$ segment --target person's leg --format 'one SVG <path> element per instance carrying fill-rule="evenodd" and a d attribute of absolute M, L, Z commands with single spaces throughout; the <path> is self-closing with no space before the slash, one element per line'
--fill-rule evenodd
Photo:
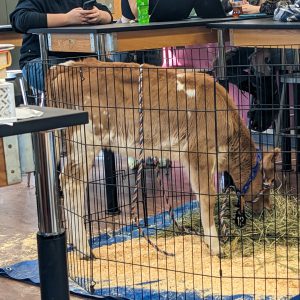
<path fill-rule="evenodd" d="M 23 67 L 22 72 L 24 78 L 27 82 L 30 87 L 38 91 L 44 91 L 45 88 L 44 83 L 44 72 L 43 65 L 40 58 L 37 58 L 30 61 Z M 46 67 L 49 67 L 62 62 L 66 61 L 65 59 L 61 59 L 57 57 L 51 55 L 47 61 Z"/>
<path fill-rule="evenodd" d="M 227 51 L 226 56 L 226 80 L 218 81 L 229 91 L 229 84 L 233 84 L 237 86 L 240 90 L 255 94 L 255 90 L 253 88 L 249 79 L 249 58 L 250 54 L 254 51 L 254 49 L 244 48 L 235 48 Z M 229 173 L 225 171 L 223 174 L 224 184 L 224 190 L 225 192 L 229 186 L 236 186 L 232 178 Z"/>
<path fill-rule="evenodd" d="M 29 88 L 35 91 L 43 91 L 44 89 L 44 77 L 42 64 L 40 59 L 39 58 L 33 60 L 29 62 L 23 67 L 22 72 L 24 79 L 27 81 Z"/>
<path fill-rule="evenodd" d="M 253 99 L 251 108 L 248 115 L 249 117 L 249 125 L 250 129 L 261 132 L 267 130 L 272 124 L 278 113 L 279 105 L 279 93 L 277 84 L 276 79 L 276 69 L 272 60 L 272 53 L 276 53 L 269 49 L 257 49 L 257 50 L 251 59 L 251 80 L 252 84 L 255 88 L 256 92 Z M 277 49 L 276 55 L 278 51 Z"/>
<path fill-rule="evenodd" d="M 256 86 L 256 97 L 253 98 L 252 105 L 248 115 L 249 119 L 249 128 L 256 131 L 262 132 L 268 129 L 272 124 L 278 113 L 279 103 L 279 93 L 276 81 L 275 74 L 268 76 L 256 76 L 256 83 L 252 84 Z"/>
<path fill-rule="evenodd" d="M 251 93 L 252 89 L 253 89 L 250 83 L 249 78 L 250 67 L 249 66 L 249 57 L 254 50 L 255 49 L 249 48 L 233 48 L 226 52 L 226 80 L 220 82 L 227 90 L 230 83 L 235 85 L 241 90 Z M 214 64 L 215 67 L 218 68 L 218 59 Z"/>

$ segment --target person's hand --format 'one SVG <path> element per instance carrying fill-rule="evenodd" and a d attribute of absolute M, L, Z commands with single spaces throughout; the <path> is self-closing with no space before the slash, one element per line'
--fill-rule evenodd
<path fill-rule="evenodd" d="M 73 9 L 67 13 L 65 14 L 66 18 L 66 24 L 69 25 L 74 25 L 87 24 L 88 18 L 87 18 L 84 10 L 80 7 Z"/>
<path fill-rule="evenodd" d="M 105 11 L 100 10 L 96 7 L 94 5 L 93 9 L 89 10 L 85 10 L 84 13 L 85 16 L 88 24 L 105 24 L 110 23 L 111 19 L 111 17 L 109 13 Z"/>
<path fill-rule="evenodd" d="M 260 6 L 252 5 L 251 6 L 248 2 L 247 4 L 243 4 L 242 7 L 243 13 L 246 14 L 255 14 L 260 12 Z"/>

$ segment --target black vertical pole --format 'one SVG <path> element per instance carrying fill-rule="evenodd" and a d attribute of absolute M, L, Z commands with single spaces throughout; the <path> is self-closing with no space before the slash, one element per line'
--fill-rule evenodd
<path fill-rule="evenodd" d="M 54 132 L 41 132 L 33 134 L 33 141 L 35 157 L 36 175 L 38 223 L 39 231 L 37 236 L 38 244 L 38 255 L 41 290 L 41 300 L 69 300 L 69 294 L 68 275 L 66 251 L 66 236 L 62 224 L 61 215 L 59 207 L 56 170 L 55 147 Z"/>
<path fill-rule="evenodd" d="M 282 131 L 283 134 L 282 139 L 282 170 L 288 172 L 292 171 L 291 156 L 291 148 L 290 127 L 290 119 L 289 98 L 289 86 L 288 88 L 287 86 L 285 99 L 283 109 Z"/>
<path fill-rule="evenodd" d="M 66 241 L 66 235 L 64 231 L 62 234 L 58 235 L 48 236 L 41 233 L 37 234 L 38 249 L 39 265 L 39 269 L 41 284 L 41 300 L 65 300 L 69 299 L 69 289 L 67 271 Z"/>
<path fill-rule="evenodd" d="M 147 200 L 147 196 L 146 177 L 146 173 L 145 168 L 143 168 L 141 176 L 141 184 L 142 194 L 143 210 L 145 225 L 146 226 L 148 226 L 148 213 Z"/>
<path fill-rule="evenodd" d="M 294 94 L 294 105 L 295 113 L 294 111 L 295 121 L 295 138 L 296 146 L 295 144 L 296 150 L 296 172 L 300 172 L 300 108 L 299 106 L 300 102 L 298 98 L 299 96 L 298 90 L 300 86 L 300 84 L 299 83 L 295 83 L 293 84 L 294 88 L 293 90 Z"/>
<path fill-rule="evenodd" d="M 105 180 L 106 184 L 107 206 L 107 213 L 110 214 L 116 214 L 120 212 L 118 204 L 117 189 L 116 175 L 115 162 L 115 156 L 113 152 L 105 149 L 103 152 L 104 154 L 104 158 Z"/>

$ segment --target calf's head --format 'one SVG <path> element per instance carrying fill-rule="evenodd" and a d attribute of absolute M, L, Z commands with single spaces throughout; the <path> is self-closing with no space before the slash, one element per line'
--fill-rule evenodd
<path fill-rule="evenodd" d="M 275 180 L 275 170 L 276 172 L 275 166 L 276 160 L 280 153 L 280 148 L 275 148 L 272 152 L 264 154 L 261 162 L 260 163 L 260 167 L 258 173 L 254 179 L 253 179 L 248 191 L 244 196 L 244 200 L 248 205 L 252 206 L 254 213 L 260 213 L 264 208 L 271 209 L 270 192 L 272 185 Z"/>

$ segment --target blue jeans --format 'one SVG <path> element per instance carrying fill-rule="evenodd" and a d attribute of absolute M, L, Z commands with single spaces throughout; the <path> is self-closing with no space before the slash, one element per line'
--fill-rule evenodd
<path fill-rule="evenodd" d="M 27 82 L 30 88 L 37 92 L 42 92 L 45 90 L 43 65 L 40 58 L 37 58 L 30 61 L 23 67 L 22 72 L 23 76 Z M 53 56 L 50 56 L 45 65 L 47 67 L 49 67 L 62 62 L 66 61 Z"/>

